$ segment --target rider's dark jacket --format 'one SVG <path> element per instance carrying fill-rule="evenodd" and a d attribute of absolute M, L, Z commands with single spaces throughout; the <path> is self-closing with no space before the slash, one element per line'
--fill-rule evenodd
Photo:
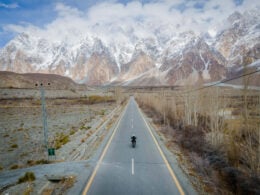
<path fill-rule="evenodd" d="M 135 142 L 136 140 L 136 136 L 132 136 L 131 139 L 132 142 Z"/>

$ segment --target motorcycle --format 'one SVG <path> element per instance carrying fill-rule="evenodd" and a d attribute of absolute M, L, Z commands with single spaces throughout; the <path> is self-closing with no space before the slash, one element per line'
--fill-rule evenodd
<path fill-rule="evenodd" d="M 132 147 L 135 148 L 136 144 L 136 138 L 137 137 L 133 136 L 131 138 Z"/>
<path fill-rule="evenodd" d="M 132 147 L 135 148 L 136 144 L 136 140 L 132 140 Z"/>

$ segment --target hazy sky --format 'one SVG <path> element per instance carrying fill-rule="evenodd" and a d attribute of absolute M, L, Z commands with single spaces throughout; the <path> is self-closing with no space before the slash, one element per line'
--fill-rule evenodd
<path fill-rule="evenodd" d="M 220 23 L 229 15 L 235 11 L 243 12 L 248 9 L 260 7 L 260 0 L 138 0 L 134 1 L 126 0 L 37 0 L 19 0 L 15 1 L 9 0 L 0 0 L 0 48 L 4 46 L 9 40 L 19 33 L 26 32 L 32 32 L 39 36 L 55 40 L 73 33 L 75 39 L 79 34 L 83 35 L 89 32 L 97 34 L 99 36 L 108 36 L 107 29 L 113 27 L 114 31 L 120 30 L 119 27 L 122 27 L 125 31 L 135 27 L 137 23 L 144 28 L 153 28 L 170 24 L 172 25 L 173 29 L 177 27 L 181 30 L 193 30 L 198 32 L 203 31 L 209 31 L 214 35 L 214 25 Z M 139 32 L 145 36 L 149 31 L 144 31 L 140 28 Z"/>

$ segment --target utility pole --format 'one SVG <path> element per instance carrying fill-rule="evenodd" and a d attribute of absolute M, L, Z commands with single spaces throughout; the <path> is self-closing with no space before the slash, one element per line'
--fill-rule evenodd
<path fill-rule="evenodd" d="M 106 105 L 108 102 L 108 86 L 106 86 Z"/>
<path fill-rule="evenodd" d="M 48 155 L 49 157 L 48 152 L 49 154 L 48 149 L 49 149 L 48 146 L 48 134 L 47 117 L 46 107 L 45 96 L 45 92 L 44 88 L 43 83 L 40 83 L 39 88 L 40 88 L 41 96 L 42 112 L 43 129 L 44 133 L 44 142 L 46 149 L 47 153 L 47 157 Z M 39 84 L 35 84 L 36 88 L 38 85 Z M 50 83 L 48 83 L 48 86 L 50 86 Z"/>
<path fill-rule="evenodd" d="M 168 95 L 166 95 L 166 107 L 167 111 L 166 109 L 167 113 L 167 117 L 168 115 L 167 120 L 167 127 L 169 127 L 169 115 L 170 117 L 169 106 L 168 101 L 171 101 L 171 97 L 168 93 Z"/>
<path fill-rule="evenodd" d="M 163 114 L 164 128 L 166 125 L 166 111 L 165 98 L 165 91 L 163 87 L 163 110 L 164 114 Z"/>

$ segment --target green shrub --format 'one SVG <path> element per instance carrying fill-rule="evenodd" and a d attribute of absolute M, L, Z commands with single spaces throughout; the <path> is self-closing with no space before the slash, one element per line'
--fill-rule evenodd
<path fill-rule="evenodd" d="M 13 165 L 9 168 L 12 169 L 18 169 L 20 167 L 16 164 L 14 165 Z"/>
<path fill-rule="evenodd" d="M 33 191 L 33 189 L 31 185 L 28 185 L 24 192 L 23 191 L 23 195 L 31 195 Z"/>
<path fill-rule="evenodd" d="M 84 127 L 86 126 L 82 126 L 81 125 L 80 130 L 87 130 L 91 128 L 90 126 Z"/>
<path fill-rule="evenodd" d="M 18 183 L 22 183 L 32 181 L 34 181 L 36 178 L 33 172 L 26 172 L 24 176 L 23 176 L 18 179 Z"/>
<path fill-rule="evenodd" d="M 48 160 L 44 159 L 39 159 L 41 160 L 37 160 L 36 163 L 37 164 L 48 164 L 50 162 Z"/>
<path fill-rule="evenodd" d="M 69 135 L 65 135 L 64 133 L 57 133 L 56 135 L 55 144 L 55 148 L 57 149 L 61 148 L 62 145 L 64 145 L 70 141 L 69 139 Z"/>
<path fill-rule="evenodd" d="M 72 129 L 70 131 L 70 135 L 71 135 L 75 134 L 76 130 Z"/>
<path fill-rule="evenodd" d="M 103 115 L 101 116 L 105 115 L 105 110 L 101 110 L 100 113 L 100 115 Z"/>
<path fill-rule="evenodd" d="M 12 143 L 11 148 L 18 148 L 18 145 L 17 144 L 13 144 Z"/>
<path fill-rule="evenodd" d="M 27 164 L 31 166 L 41 164 L 48 164 L 49 162 L 50 161 L 43 159 L 41 159 L 36 161 L 32 160 L 29 160 L 28 159 Z"/>
<path fill-rule="evenodd" d="M 32 160 L 27 160 L 27 164 L 29 165 L 33 165 L 34 163 L 34 161 Z"/>

